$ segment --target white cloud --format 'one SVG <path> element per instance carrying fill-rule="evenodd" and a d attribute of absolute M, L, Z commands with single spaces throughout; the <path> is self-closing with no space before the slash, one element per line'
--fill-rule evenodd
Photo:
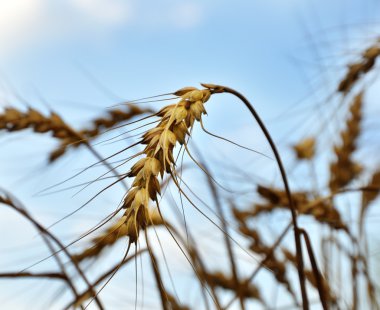
<path fill-rule="evenodd" d="M 0 58 L 2 59 L 18 51 L 30 48 L 34 45 L 56 40 L 63 40 L 74 37 L 90 35 L 99 31 L 111 30 L 129 21 L 131 8 L 130 1 L 112 0 L 72 0 L 61 2 L 53 2 L 49 0 L 13 0 L 11 1 L 0 1 Z"/>
<path fill-rule="evenodd" d="M 39 0 L 13 0 L 11 1 L 0 1 L 0 62 L 9 59 L 8 56 L 15 56 L 19 53 L 29 53 L 34 47 L 54 43 L 64 43 L 68 40 L 78 39 L 91 40 L 99 40 L 99 38 L 106 38 L 113 30 L 133 24 L 145 30 L 165 30 L 169 28 L 185 29 L 199 26 L 203 19 L 203 7 L 199 1 L 184 1 L 178 2 L 171 0 L 163 0 L 159 2 L 154 2 L 131 0 L 73 0 L 61 1 Z"/>
<path fill-rule="evenodd" d="M 135 5 L 136 13 L 133 17 L 133 22 L 140 27 L 140 29 L 152 31 L 174 29 L 194 28 L 200 25 L 203 20 L 204 11 L 204 7 L 200 1 L 177 1 L 171 0 L 149 1 L 145 0 L 135 1 L 133 0 Z"/>
<path fill-rule="evenodd" d="M 131 7 L 130 2 L 123 0 L 71 0 L 73 7 L 77 9 L 85 15 L 88 19 L 96 22 L 100 22 L 106 24 L 116 24 L 123 23 L 128 20 L 131 15 Z"/>
<path fill-rule="evenodd" d="M 6 54 L 16 48 L 20 47 L 24 41 L 29 41 L 34 36 L 37 29 L 41 27 L 41 19 L 43 18 L 45 5 L 44 4 L 44 0 L 15 0 L 11 1 L 0 1 L 0 55 Z"/>
<path fill-rule="evenodd" d="M 174 7 L 171 13 L 171 18 L 176 26 L 183 28 L 192 28 L 199 25 L 202 20 L 202 15 L 203 11 L 199 3 L 192 2 L 189 2 L 180 4 Z"/>

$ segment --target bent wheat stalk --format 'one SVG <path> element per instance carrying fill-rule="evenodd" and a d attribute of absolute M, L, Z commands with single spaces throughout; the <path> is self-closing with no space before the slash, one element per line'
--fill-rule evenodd
<path fill-rule="evenodd" d="M 292 197 L 285 170 L 280 156 L 276 146 L 270 134 L 265 125 L 256 111 L 248 100 L 242 94 L 231 88 L 223 86 L 210 84 L 201 84 L 205 87 L 210 90 L 212 94 L 217 93 L 229 93 L 239 98 L 243 102 L 257 122 L 265 136 L 273 152 L 279 168 L 284 185 L 285 189 L 288 199 L 293 222 L 295 243 L 296 247 L 297 261 L 298 272 L 301 290 L 303 305 L 304 310 L 309 310 L 309 304 L 307 295 L 305 279 L 304 266 L 300 233 L 297 220 L 297 212 Z"/>
<path fill-rule="evenodd" d="M 259 125 L 269 143 L 277 161 L 287 195 L 292 216 L 298 264 L 298 271 L 304 310 L 309 309 L 306 287 L 300 233 L 297 221 L 297 212 L 293 202 L 285 170 L 275 144 L 263 122 L 249 101 L 241 94 L 235 90 L 227 87 L 210 84 L 200 84 L 206 88 L 201 90 L 191 87 L 182 88 L 172 94 L 180 98 L 180 102 L 165 107 L 156 114 L 160 119 L 157 126 L 147 131 L 142 137 L 141 144 L 147 145 L 143 151 L 144 157 L 137 162 L 131 169 L 128 176 L 135 178 L 123 201 L 123 206 L 126 210 L 123 217 L 128 228 L 131 243 L 137 241 L 140 229 L 144 230 L 148 222 L 148 205 L 150 200 L 157 201 L 157 194 L 160 194 L 159 175 L 163 176 L 165 172 L 171 175 L 175 164 L 173 150 L 177 142 L 186 146 L 186 138 L 194 124 L 195 120 L 201 121 L 201 116 L 206 113 L 204 106 L 212 94 L 229 93 L 239 98 L 246 106 Z"/>
<path fill-rule="evenodd" d="M 67 248 L 61 243 L 59 239 L 43 226 L 29 214 L 23 206 L 18 206 L 17 204 L 11 196 L 3 190 L 4 194 L 0 195 L 0 203 L 5 205 L 9 207 L 17 212 L 28 220 L 32 224 L 36 227 L 37 230 L 50 239 L 62 250 L 72 263 L 78 274 L 83 280 L 87 286 L 89 290 L 95 294 L 94 287 L 91 284 L 82 270 L 79 266 L 73 259 Z M 103 310 L 104 308 L 99 298 L 95 295 L 94 300 L 100 310 Z M 72 284 L 70 280 L 66 281 L 72 290 L 75 296 L 79 296 L 78 295 L 75 288 Z M 47 241 L 47 244 L 51 250 L 52 253 L 54 253 L 54 249 L 51 245 L 48 239 L 43 239 Z M 65 273 L 63 266 L 58 260 L 59 260 L 58 256 L 55 256 L 56 259 L 61 268 L 63 273 Z M 66 275 L 67 279 L 70 278 Z"/>

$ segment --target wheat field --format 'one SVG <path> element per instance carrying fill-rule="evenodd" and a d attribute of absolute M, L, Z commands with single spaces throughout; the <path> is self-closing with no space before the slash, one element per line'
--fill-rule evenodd
<path fill-rule="evenodd" d="M 240 3 L 234 8 L 222 4 L 208 15 L 211 23 L 201 22 L 200 2 L 177 7 L 171 3 L 161 5 L 176 18 L 155 24 L 154 12 L 163 9 L 154 6 L 141 15 L 142 21 L 127 25 L 139 33 L 135 38 L 130 29 L 107 30 L 106 40 L 120 31 L 137 44 L 119 51 L 102 45 L 101 52 L 88 53 L 72 66 L 81 77 L 74 76 L 59 53 L 50 59 L 45 57 L 50 50 L 28 48 L 38 56 L 29 55 L 29 69 L 38 78 L 38 71 L 58 70 L 56 75 L 47 77 L 41 72 L 41 90 L 34 84 L 32 94 L 8 78 L 6 64 L 1 79 L 0 131 L 2 144 L 0 179 L 0 309 L 163 309 L 167 310 L 258 309 L 380 309 L 379 279 L 378 212 L 380 189 L 379 91 L 380 26 L 368 16 L 376 18 L 379 7 L 371 1 L 344 6 L 340 1 L 328 8 L 316 3 L 304 6 L 307 10 L 296 24 L 302 35 L 295 52 L 279 61 L 275 49 L 283 47 L 282 53 L 288 52 L 286 33 L 276 33 L 293 19 L 294 7 Z M 97 53 L 124 58 L 124 51 L 132 58 L 124 63 L 102 62 L 93 71 L 82 65 L 86 58 L 98 63 Z M 97 13 L 120 18 L 125 4 L 100 2 Z M 306 95 L 300 101 L 289 99 L 296 73 L 304 77 L 301 88 Z M 74 33 L 93 28 L 89 18 L 84 26 L 73 18 Z M 82 46 L 84 38 L 75 37 L 71 46 L 93 49 L 92 45 Z M 22 61 L 17 65 L 4 56 L 12 70 L 26 70 Z M 229 16 L 230 9 L 235 22 L 224 26 L 221 16 Z M 335 21 L 344 8 L 349 24 Z M 225 36 L 213 31 L 213 22 L 224 31 Z M 153 53 L 153 47 L 160 49 L 162 44 L 165 56 Z M 45 68 L 39 68 L 33 57 L 40 57 Z M 251 46 L 249 33 L 255 43 L 266 42 L 263 46 Z M 240 46 L 233 46 L 241 28 Z M 174 53 L 180 53 L 184 49 L 188 62 Z M 114 85 L 107 83 L 107 73 L 113 76 Z M 312 19 L 313 27 L 303 17 Z M 64 99 L 52 99 L 57 94 Z"/>

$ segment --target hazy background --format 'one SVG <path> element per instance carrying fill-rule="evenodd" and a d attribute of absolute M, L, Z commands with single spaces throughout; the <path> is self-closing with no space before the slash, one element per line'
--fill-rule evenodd
<path fill-rule="evenodd" d="M 79 128 L 114 104 L 129 100 L 172 91 L 185 86 L 198 86 L 200 82 L 227 85 L 237 89 L 250 98 L 266 122 L 285 156 L 289 170 L 293 168 L 293 159 L 286 149 L 301 137 L 314 132 L 325 119 L 326 97 L 334 91 L 347 62 L 361 50 L 364 42 L 369 46 L 379 33 L 379 2 L 374 0 L 338 1 L 302 1 L 298 0 L 276 1 L 168 1 L 69 0 L 65 1 L 31 0 L 0 1 L 0 107 L 11 105 L 24 110 L 27 104 L 47 113 L 50 108 L 60 113 L 74 127 Z M 85 150 L 71 154 L 50 167 L 46 165 L 47 152 L 57 144 L 47 137 L 15 133 L 11 135 L 0 136 L 0 187 L 11 191 L 42 221 L 48 225 L 78 207 L 97 191 L 97 186 L 69 199 L 77 190 L 41 197 L 35 197 L 37 192 L 72 175 L 95 161 Z M 0 247 L 0 271 L 22 269 L 46 256 L 47 252 L 31 227 L 11 211 L 1 209 L 0 214 L 0 231 L 3 241 Z M 242 107 L 228 95 L 213 98 L 207 105 L 209 116 L 205 118 L 206 127 L 212 131 L 270 155 L 267 144 L 254 126 Z M 194 140 L 207 147 L 202 154 L 223 162 L 241 156 L 234 163 L 247 170 L 251 169 L 256 180 L 277 181 L 278 177 L 274 164 L 261 156 L 237 150 L 218 141 L 214 141 L 195 131 Z M 90 207 L 52 229 L 69 240 L 82 233 L 104 216 L 104 211 L 111 212 L 123 196 L 122 187 L 115 187 L 95 201 Z M 36 309 L 49 299 L 37 300 L 49 284 L 39 282 L 32 289 L 28 281 L 16 282 L 0 281 L 0 296 L 4 309 Z M 186 263 L 172 241 L 164 239 L 170 257 L 177 260 L 172 266 L 184 271 Z M 218 247 L 205 237 L 199 244 L 212 255 L 218 256 Z M 104 145 L 97 148 L 106 156 L 126 145 L 121 142 L 117 145 Z M 71 181 L 68 186 L 87 181 L 100 174 L 100 169 L 78 180 Z M 133 306 L 134 288 L 128 290 L 112 286 L 116 294 L 129 294 Z M 194 219 L 194 230 L 203 235 L 206 228 L 198 218 Z M 198 174 L 188 174 L 189 181 L 202 194 L 202 185 L 197 188 Z M 215 164 L 216 175 L 228 184 L 229 177 Z M 186 278 L 191 273 L 187 268 L 179 282 L 188 288 Z M 111 259 L 121 259 L 123 244 Z M 376 153 L 370 147 L 365 154 L 371 159 Z M 36 267 L 43 269 L 50 265 L 48 261 Z M 378 116 L 379 109 L 374 107 L 371 116 Z M 324 129 L 333 133 L 337 131 L 327 125 Z M 377 136 L 369 135 L 366 141 L 374 141 Z M 367 95 L 376 99 L 376 90 Z M 188 210 L 190 223 L 195 215 Z M 122 307 L 113 299 L 115 309 Z M 288 223 L 286 218 L 279 226 Z"/>

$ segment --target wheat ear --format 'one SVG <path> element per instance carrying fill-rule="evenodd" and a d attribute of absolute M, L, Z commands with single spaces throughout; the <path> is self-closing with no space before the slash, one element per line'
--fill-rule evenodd
<path fill-rule="evenodd" d="M 346 74 L 339 84 L 337 91 L 345 94 L 350 91 L 355 84 L 363 75 L 367 73 L 375 66 L 376 60 L 380 55 L 380 39 L 375 44 L 367 49 L 362 53 L 361 58 L 358 62 L 352 63 L 348 65 L 347 72 Z"/>
<path fill-rule="evenodd" d="M 165 107 L 156 115 L 161 118 L 158 125 L 144 134 L 141 143 L 146 145 L 143 152 L 145 156 L 134 165 L 128 175 L 128 177 L 135 177 L 131 188 L 127 193 L 123 205 L 126 210 L 124 214 L 125 224 L 130 227 L 130 231 L 135 233 L 130 235 L 130 242 L 136 242 L 140 229 L 145 229 L 148 220 L 147 213 L 148 204 L 150 200 L 157 201 L 157 194 L 160 194 L 160 186 L 158 180 L 159 173 L 163 177 L 164 172 L 172 174 L 174 163 L 173 149 L 177 142 L 185 144 L 185 139 L 196 120 L 200 122 L 202 115 L 206 113 L 204 105 L 212 94 L 223 93 L 229 93 L 239 98 L 246 106 L 261 128 L 273 151 L 283 180 L 289 202 L 295 233 L 295 239 L 298 261 L 298 270 L 304 310 L 309 310 L 309 305 L 305 283 L 304 267 L 300 235 L 297 222 L 297 212 L 293 202 L 285 170 L 275 144 L 267 129 L 256 111 L 247 99 L 240 93 L 228 87 L 211 84 L 200 84 L 206 88 L 201 90 L 191 87 L 184 88 L 172 94 L 180 97 L 180 101 L 176 104 Z"/>
<path fill-rule="evenodd" d="M 360 128 L 362 117 L 363 94 L 359 93 L 352 102 L 350 108 L 350 116 L 346 122 L 346 128 L 340 133 L 341 139 L 341 145 L 334 147 L 334 152 L 337 160 L 330 165 L 330 178 L 329 185 L 331 192 L 335 192 L 339 189 L 347 185 L 361 172 L 361 168 L 357 163 L 353 161 L 352 156 L 356 149 L 357 140 L 359 136 L 361 128 Z"/>
<path fill-rule="evenodd" d="M 179 102 L 165 107 L 155 115 L 160 118 L 157 126 L 147 131 L 142 137 L 141 144 L 146 145 L 142 153 L 144 157 L 135 163 L 128 174 L 128 177 L 134 178 L 132 185 L 124 198 L 123 207 L 126 209 L 123 218 L 129 232 L 130 242 L 136 242 L 139 235 L 139 231 L 147 226 L 149 220 L 148 213 L 148 205 L 150 200 L 157 202 L 157 197 L 160 193 L 159 174 L 162 178 L 165 172 L 171 174 L 174 169 L 174 159 L 173 150 L 177 143 L 184 144 L 186 137 L 193 126 L 195 121 L 200 121 L 202 114 L 206 113 L 204 106 L 205 102 L 210 98 L 211 92 L 207 89 L 201 90 L 191 87 L 187 87 L 173 93 L 180 98 Z"/>
<path fill-rule="evenodd" d="M 61 144 L 54 150 L 50 153 L 49 157 L 49 161 L 53 162 L 60 158 L 63 154 L 64 155 L 69 148 L 76 148 L 84 144 L 88 141 L 97 137 L 101 134 L 107 129 L 113 128 L 119 124 L 127 121 L 135 117 L 143 114 L 153 112 L 149 109 L 143 109 L 129 103 L 128 109 L 115 109 L 108 111 L 106 116 L 96 118 L 91 121 L 91 125 L 87 128 L 82 129 L 78 131 L 78 135 L 69 135 L 65 137 L 61 140 Z"/>

